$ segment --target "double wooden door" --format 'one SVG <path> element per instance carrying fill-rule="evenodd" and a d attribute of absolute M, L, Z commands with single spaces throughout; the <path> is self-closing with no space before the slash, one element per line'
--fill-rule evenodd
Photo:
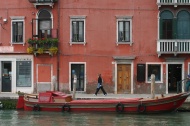
<path fill-rule="evenodd" d="M 117 67 L 117 92 L 118 94 L 129 93 L 131 92 L 131 65 L 129 64 L 118 64 Z"/>

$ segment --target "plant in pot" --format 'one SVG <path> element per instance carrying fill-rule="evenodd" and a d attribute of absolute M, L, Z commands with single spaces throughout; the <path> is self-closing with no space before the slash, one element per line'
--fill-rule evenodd
<path fill-rule="evenodd" d="M 44 52 L 44 51 L 43 47 L 41 47 L 37 49 L 37 51 L 39 54 L 43 54 Z"/>
<path fill-rule="evenodd" d="M 58 48 L 56 47 L 50 47 L 49 50 L 51 54 L 56 54 L 58 52 Z"/>
<path fill-rule="evenodd" d="M 34 48 L 30 46 L 30 47 L 27 48 L 27 53 L 29 53 L 30 54 L 34 52 Z"/>
<path fill-rule="evenodd" d="M 56 38 L 54 38 L 50 40 L 51 42 L 51 46 L 56 47 L 57 47 L 58 41 L 58 39 Z"/>

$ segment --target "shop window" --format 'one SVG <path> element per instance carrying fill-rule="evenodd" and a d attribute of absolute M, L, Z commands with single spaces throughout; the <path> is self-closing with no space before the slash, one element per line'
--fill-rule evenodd
<path fill-rule="evenodd" d="M 31 82 L 32 84 L 31 77 L 31 61 L 17 61 L 16 64 L 16 75 L 17 87 L 31 87 Z"/>

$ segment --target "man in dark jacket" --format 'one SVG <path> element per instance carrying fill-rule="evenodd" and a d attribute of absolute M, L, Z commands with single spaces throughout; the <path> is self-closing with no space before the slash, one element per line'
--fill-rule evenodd
<path fill-rule="evenodd" d="M 107 94 L 102 85 L 102 79 L 101 74 L 99 74 L 98 79 L 98 83 L 96 91 L 94 95 L 97 96 L 97 93 L 99 92 L 100 88 L 104 94 L 105 97 Z"/>

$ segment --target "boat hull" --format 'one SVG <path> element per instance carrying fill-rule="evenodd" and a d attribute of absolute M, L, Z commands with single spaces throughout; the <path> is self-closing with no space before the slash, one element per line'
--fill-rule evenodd
<path fill-rule="evenodd" d="M 137 98 L 129 99 L 111 99 L 83 100 L 72 100 L 68 102 L 54 103 L 56 102 L 44 102 L 34 101 L 24 100 L 24 110 L 29 111 L 45 111 L 64 112 L 109 112 L 128 113 L 153 113 L 170 112 L 174 111 L 180 107 L 184 102 L 189 95 L 189 93 L 182 93 L 176 95 L 167 97 L 152 99 Z"/>

